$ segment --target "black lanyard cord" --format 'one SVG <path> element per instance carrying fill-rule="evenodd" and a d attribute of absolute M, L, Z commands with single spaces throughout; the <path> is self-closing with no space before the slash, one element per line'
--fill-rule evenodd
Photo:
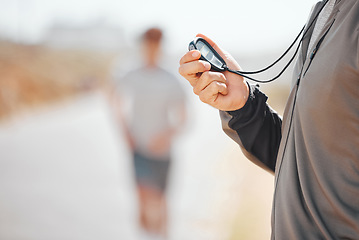
<path fill-rule="evenodd" d="M 247 74 L 240 72 L 242 71 L 238 71 L 232 70 L 227 68 L 226 70 L 233 73 L 237 74 L 250 80 L 261 83 L 268 83 L 273 81 L 279 78 L 290 65 L 294 59 L 296 55 L 300 48 L 300 44 L 299 44 L 296 49 L 295 52 L 292 57 L 282 70 L 280 71 L 278 75 L 271 79 L 267 80 L 260 80 L 247 76 L 245 75 Z"/>
<path fill-rule="evenodd" d="M 308 28 L 306 28 L 306 25 L 302 28 L 300 32 L 297 36 L 293 42 L 288 48 L 278 59 L 268 66 L 260 70 L 254 71 L 239 71 L 233 70 L 226 68 L 227 71 L 234 73 L 250 80 L 260 83 L 268 83 L 273 81 L 279 78 L 289 66 L 295 58 L 299 50 L 305 36 L 314 23 L 325 6 L 329 1 L 330 0 L 325 0 L 324 4 L 322 6 L 311 22 L 308 26 Z M 287 54 L 292 48 L 298 40 L 302 33 L 303 33 L 302 38 L 301 38 L 297 47 L 293 55 L 289 61 L 281 71 L 274 78 L 266 80 L 260 80 L 247 76 L 247 75 L 260 73 L 265 71 L 271 68 L 284 58 Z M 306 29 L 304 32 L 305 27 Z"/>
<path fill-rule="evenodd" d="M 305 26 L 303 26 L 302 30 L 300 32 L 292 43 L 289 47 L 278 59 L 268 66 L 260 70 L 254 71 L 238 71 L 239 73 L 244 74 L 257 74 L 265 71 L 271 68 L 275 65 L 280 61 L 282 60 L 284 56 L 288 53 L 297 41 L 303 32 L 305 28 Z M 301 38 L 300 43 L 302 40 Z"/>

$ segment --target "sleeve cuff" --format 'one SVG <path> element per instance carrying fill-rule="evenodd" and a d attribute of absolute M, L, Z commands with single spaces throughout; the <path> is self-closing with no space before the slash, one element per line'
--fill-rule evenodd
<path fill-rule="evenodd" d="M 249 95 L 247 100 L 244 106 L 241 108 L 237 110 L 231 111 L 227 111 L 227 113 L 234 117 L 246 116 L 251 115 L 251 112 L 255 111 L 255 102 L 259 99 L 257 99 L 259 96 L 260 94 L 260 97 L 264 96 L 264 100 L 266 103 L 267 97 L 267 96 L 259 90 L 259 85 L 251 85 L 248 83 L 247 82 L 249 89 Z"/>

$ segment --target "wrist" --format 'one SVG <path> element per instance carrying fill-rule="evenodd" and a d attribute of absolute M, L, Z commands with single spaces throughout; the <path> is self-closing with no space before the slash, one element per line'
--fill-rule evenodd
<path fill-rule="evenodd" d="M 229 111 L 225 111 L 228 113 L 232 116 L 235 117 L 249 115 L 251 115 L 251 113 L 256 111 L 257 107 L 257 105 L 263 102 L 265 103 L 266 102 L 268 97 L 258 89 L 259 85 L 249 85 L 248 83 L 249 91 L 248 98 L 246 102 L 242 108 L 239 108 L 235 110 Z"/>
<path fill-rule="evenodd" d="M 243 84 L 243 88 L 242 86 L 241 91 L 238 95 L 239 96 L 233 104 L 229 108 L 222 110 L 225 111 L 230 112 L 242 109 L 247 103 L 249 98 L 250 98 L 251 92 L 251 88 L 249 84 L 250 83 L 244 82 Z"/>

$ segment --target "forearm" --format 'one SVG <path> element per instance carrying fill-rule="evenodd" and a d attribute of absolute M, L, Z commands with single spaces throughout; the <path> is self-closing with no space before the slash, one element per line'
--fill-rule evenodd
<path fill-rule="evenodd" d="M 242 150 L 247 157 L 256 164 L 269 171 L 274 172 L 275 168 L 277 154 L 281 138 L 281 125 L 282 121 L 279 115 L 266 104 L 267 97 L 254 86 L 250 86 L 250 95 L 244 107 L 235 111 L 225 112 L 221 112 L 222 126 L 227 135 L 228 135 L 239 144 Z"/>

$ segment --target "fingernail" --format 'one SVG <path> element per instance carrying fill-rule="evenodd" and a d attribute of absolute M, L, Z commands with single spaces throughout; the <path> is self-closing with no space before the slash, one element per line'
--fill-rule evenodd
<path fill-rule="evenodd" d="M 198 51 L 194 51 L 192 54 L 193 57 L 196 58 L 200 56 L 200 53 Z"/>

